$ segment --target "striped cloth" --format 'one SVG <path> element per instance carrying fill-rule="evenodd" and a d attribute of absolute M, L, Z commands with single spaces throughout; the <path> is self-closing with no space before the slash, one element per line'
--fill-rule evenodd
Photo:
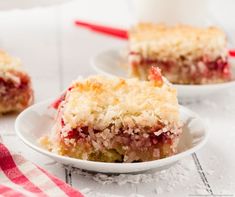
<path fill-rule="evenodd" d="M 80 197 L 84 197 L 80 192 L 74 189 L 67 184 L 44 170 L 28 161 L 18 154 L 12 153 L 0 142 L 0 196 L 9 197 L 45 197 L 49 196 L 62 197 L 67 196 Z"/>

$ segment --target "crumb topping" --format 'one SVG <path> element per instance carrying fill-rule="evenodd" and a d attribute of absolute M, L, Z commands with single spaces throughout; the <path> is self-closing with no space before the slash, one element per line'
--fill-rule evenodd
<path fill-rule="evenodd" d="M 168 26 L 162 24 L 140 23 L 132 28 L 129 33 L 130 49 L 131 53 L 139 53 L 145 58 L 153 57 L 157 57 L 163 60 L 172 60 L 179 59 L 183 56 L 184 57 L 190 57 L 191 59 L 195 59 L 200 58 L 205 55 L 208 55 L 211 59 L 215 59 L 219 56 L 225 57 L 227 54 L 226 44 L 227 44 L 225 33 L 220 29 L 216 27 L 201 28 L 184 25 Z"/>
<path fill-rule="evenodd" d="M 73 83 L 72 87 L 67 93 L 64 101 L 59 105 L 64 123 L 68 127 L 75 128 L 85 126 L 89 126 L 94 127 L 94 129 L 102 130 L 111 126 L 109 125 L 114 125 L 117 129 L 123 126 L 127 128 L 152 127 L 158 122 L 164 120 L 168 122 L 165 124 L 178 124 L 179 119 L 178 106 L 176 95 L 176 90 L 168 84 L 164 83 L 161 87 L 157 86 L 153 81 L 140 81 L 136 79 L 127 79 L 111 78 L 98 76 L 94 76 L 84 80 L 79 80 Z"/>
<path fill-rule="evenodd" d="M 11 56 L 5 52 L 0 50 L 0 70 L 6 70 L 15 69 L 19 70 L 21 67 L 21 63 L 19 59 Z"/>

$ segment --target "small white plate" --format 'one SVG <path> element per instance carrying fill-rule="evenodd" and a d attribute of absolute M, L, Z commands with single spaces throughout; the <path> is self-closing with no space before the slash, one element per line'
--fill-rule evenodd
<path fill-rule="evenodd" d="M 39 143 L 38 144 L 38 139 L 49 132 L 54 124 L 54 120 L 53 116 L 55 112 L 54 110 L 48 108 L 52 100 L 50 100 L 33 105 L 21 113 L 17 118 L 15 124 L 15 129 L 17 134 L 22 141 L 27 145 L 38 152 L 48 156 L 60 163 L 68 165 L 82 169 L 90 171 L 108 173 L 128 173 L 139 172 L 148 170 L 153 169 L 160 170 L 165 169 L 172 165 L 179 160 L 186 156 L 188 156 L 202 147 L 205 143 L 208 137 L 208 133 L 205 125 L 201 119 L 193 112 L 186 108 L 180 105 L 180 113 L 181 119 L 184 124 L 183 130 L 183 134 L 180 140 L 178 148 L 179 153 L 173 156 L 166 158 L 158 160 L 146 162 L 134 163 L 110 163 L 89 161 L 71 158 L 70 157 L 62 156 L 56 154 L 48 151 L 41 147 Z"/>
<path fill-rule="evenodd" d="M 112 76 L 116 76 L 126 78 L 128 77 L 127 64 L 127 56 L 125 55 L 126 49 L 124 48 L 113 48 L 115 49 L 110 49 L 103 51 L 99 53 L 91 59 L 91 63 L 94 69 L 100 74 L 102 74 Z M 230 87 L 235 86 L 235 80 L 232 81 L 218 84 L 200 85 L 179 85 L 173 84 L 176 88 L 178 93 L 178 97 L 183 100 L 191 100 L 200 99 L 200 98 L 210 94 Z M 234 77 L 235 75 L 235 68 L 233 67 L 232 66 L 233 71 Z"/>

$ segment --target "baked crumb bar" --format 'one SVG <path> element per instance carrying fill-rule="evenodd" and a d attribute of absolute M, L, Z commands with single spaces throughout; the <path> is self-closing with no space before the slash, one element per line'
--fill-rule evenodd
<path fill-rule="evenodd" d="M 54 105 L 57 109 L 57 114 L 54 128 L 50 134 L 40 139 L 40 143 L 49 150 L 58 154 L 80 159 L 87 160 L 107 162 L 137 162 L 155 160 L 170 156 L 177 152 L 177 146 L 180 135 L 182 131 L 179 118 L 179 107 L 176 95 L 176 90 L 170 85 L 164 82 L 158 69 L 152 68 L 150 76 L 150 81 L 141 81 L 137 79 L 130 79 L 110 78 L 102 76 L 93 76 L 88 78 L 75 81 L 66 92 Z"/>
<path fill-rule="evenodd" d="M 2 114 L 10 112 L 18 112 L 24 109 L 30 105 L 32 103 L 33 99 L 33 93 L 31 85 L 31 81 L 29 75 L 22 70 L 20 61 L 16 58 L 12 57 L 3 51 L 0 51 L 0 114 Z"/>
<path fill-rule="evenodd" d="M 193 27 L 184 25 L 168 26 L 161 24 L 140 23 L 132 28 L 129 33 L 129 63 L 130 75 L 145 80 L 147 79 L 148 71 L 152 66 L 157 66 L 161 69 L 164 76 L 173 83 L 178 84 L 199 84 L 218 83 L 231 80 L 232 76 L 229 64 L 227 60 L 227 49 L 226 47 L 227 43 L 225 33 L 221 30 L 215 27 L 201 28 Z"/>

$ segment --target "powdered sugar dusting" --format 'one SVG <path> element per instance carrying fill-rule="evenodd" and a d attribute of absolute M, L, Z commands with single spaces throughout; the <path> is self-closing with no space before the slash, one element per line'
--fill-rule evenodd
<path fill-rule="evenodd" d="M 80 190 L 82 194 L 83 194 L 87 197 L 123 197 L 125 196 L 116 195 L 108 193 L 103 193 L 105 192 L 99 193 L 101 192 L 96 192 L 92 190 L 89 188 L 85 188 Z M 124 197 L 144 197 L 143 195 L 135 193 L 131 194 L 127 196 Z"/>
<path fill-rule="evenodd" d="M 159 186 L 158 185 L 155 189 L 155 193 L 158 194 L 162 194 L 164 192 L 162 188 Z"/>
<path fill-rule="evenodd" d="M 83 188 L 81 191 L 81 193 L 86 194 L 84 195 L 91 193 L 93 191 L 89 188 Z"/>
<path fill-rule="evenodd" d="M 89 193 L 89 194 L 85 196 L 90 197 L 146 197 L 143 195 L 134 193 L 127 196 L 124 196 L 116 195 L 108 193 L 92 192 L 93 193 Z"/>
<path fill-rule="evenodd" d="M 145 185 L 149 183 L 154 187 L 150 187 L 151 191 L 156 194 L 170 193 L 176 191 L 183 186 L 183 188 L 192 193 L 196 193 L 196 190 L 201 190 L 201 193 L 206 193 L 206 190 L 203 185 L 199 180 L 199 184 L 195 185 L 195 184 L 190 185 L 189 183 L 192 178 L 198 178 L 198 174 L 195 168 L 195 165 L 190 158 L 186 158 L 172 166 L 168 169 L 160 171 L 148 171 L 144 173 L 134 174 L 111 174 L 93 173 L 74 168 L 70 168 L 73 174 L 77 174 L 85 177 L 89 179 L 93 180 L 99 184 L 103 185 L 116 184 L 120 186 L 127 184 L 135 185 L 140 184 Z M 81 191 L 85 194 L 89 194 L 89 196 L 99 196 L 97 192 L 89 190 L 85 187 L 85 192 Z M 142 195 L 138 194 L 133 194 L 129 197 L 142 197 Z M 208 171 L 208 174 L 213 173 Z M 105 196 L 105 194 L 102 195 Z"/>

